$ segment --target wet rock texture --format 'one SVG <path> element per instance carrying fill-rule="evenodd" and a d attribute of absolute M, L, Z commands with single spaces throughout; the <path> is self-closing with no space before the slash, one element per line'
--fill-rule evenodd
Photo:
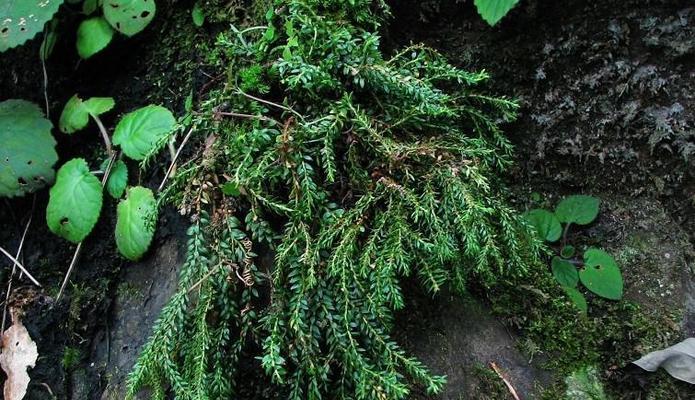
<path fill-rule="evenodd" d="M 599 221 L 575 235 L 577 240 L 604 248 L 616 257 L 625 275 L 626 298 L 641 304 L 647 312 L 674 316 L 665 319 L 681 327 L 684 336 L 695 334 L 695 293 L 692 236 L 695 232 L 693 162 L 695 157 L 694 102 L 695 7 L 684 1 L 523 1 L 494 29 L 482 22 L 469 2 L 407 2 L 396 7 L 394 24 L 388 38 L 396 45 L 422 41 L 442 51 L 455 65 L 490 71 L 493 90 L 519 99 L 521 107 L 519 120 L 505 128 L 517 148 L 517 164 L 509 178 L 521 209 L 535 191 L 551 206 L 566 194 L 594 194 L 603 200 Z M 444 326 L 437 336 L 427 338 L 415 328 L 406 334 L 413 350 L 431 364 L 436 372 L 449 374 L 450 385 L 442 399 L 481 399 L 471 367 L 462 367 L 461 360 L 487 364 L 492 353 L 508 371 L 522 398 L 533 398 L 534 383 L 543 383 L 543 374 L 531 364 L 514 362 L 522 356 L 515 349 L 516 337 L 491 333 L 477 316 L 471 320 L 461 317 L 471 310 L 452 304 L 457 313 L 423 314 L 422 325 Z M 653 343 L 649 351 L 671 343 Z"/>

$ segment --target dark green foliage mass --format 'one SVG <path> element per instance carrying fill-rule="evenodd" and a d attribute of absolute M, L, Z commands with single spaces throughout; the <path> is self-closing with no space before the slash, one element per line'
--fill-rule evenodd
<path fill-rule="evenodd" d="M 435 51 L 422 46 L 411 46 L 387 58 L 380 47 L 379 26 L 388 15 L 388 7 L 379 0 L 278 0 L 265 16 L 265 27 L 238 27 L 219 37 L 215 57 L 228 68 L 228 83 L 202 100 L 192 123 L 205 148 L 181 168 L 164 195 L 194 217 L 187 259 L 181 277 L 180 289 L 163 312 L 146 349 L 130 377 L 131 396 L 144 386 L 152 387 L 155 399 L 164 399 L 166 387 L 179 399 L 227 399 L 238 389 L 237 376 L 240 356 L 254 344 L 263 370 L 277 386 L 282 399 L 405 399 L 415 383 L 431 393 L 440 392 L 446 380 L 409 355 L 390 337 L 394 311 L 405 306 L 400 280 L 414 276 L 433 294 L 447 284 L 461 292 L 472 282 L 485 286 L 502 279 L 523 276 L 535 262 L 540 245 L 524 221 L 507 204 L 499 177 L 509 163 L 510 146 L 497 124 L 515 118 L 515 102 L 485 94 L 480 85 L 489 77 L 485 72 L 467 72 L 451 66 Z M 258 249 L 274 252 L 274 260 L 268 271 L 259 271 L 253 260 Z"/>

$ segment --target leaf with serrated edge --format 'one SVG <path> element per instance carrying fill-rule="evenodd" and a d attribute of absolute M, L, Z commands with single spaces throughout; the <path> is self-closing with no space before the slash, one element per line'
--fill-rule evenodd
<path fill-rule="evenodd" d="M 85 101 L 79 98 L 78 95 L 73 95 L 66 104 L 60 117 L 59 124 L 60 130 L 65 133 L 70 134 L 85 128 L 88 124 L 90 115 L 97 116 L 111 110 L 115 104 L 113 98 L 103 98 L 101 97 L 91 98 Z"/>
<path fill-rule="evenodd" d="M 44 117 L 43 113 L 37 104 L 22 100 L 7 100 L 0 103 L 0 196 L 14 197 L 33 192 L 53 182 L 55 174 L 52 166 L 59 160 L 55 148 L 56 142 L 51 133 L 52 125 L 50 121 Z"/>
<path fill-rule="evenodd" d="M 126 199 L 121 201 L 117 207 L 116 242 L 120 253 L 125 257 L 134 261 L 138 260 L 147 250 L 152 240 L 156 224 L 158 212 L 157 205 L 151 190 L 143 187 L 133 187 L 128 189 Z"/>
<path fill-rule="evenodd" d="M 595 220 L 599 212 L 599 207 L 600 201 L 597 197 L 582 195 L 572 195 L 574 196 L 569 196 L 560 201 L 555 210 L 555 214 L 560 222 L 565 223 L 571 223 L 579 225 L 587 225 Z"/>
<path fill-rule="evenodd" d="M 88 59 L 108 46 L 112 39 L 114 34 L 114 30 L 104 18 L 100 17 L 95 17 L 83 21 L 78 28 L 77 35 L 76 45 L 79 56 L 84 59 Z"/>
<path fill-rule="evenodd" d="M 585 287 L 594 293 L 607 299 L 618 300 L 622 298 L 623 290 L 623 280 L 620 270 L 612 256 L 600 249 L 590 248 L 584 254 L 584 268 L 580 269 L 579 274 L 580 280 Z"/>
<path fill-rule="evenodd" d="M 175 125 L 176 121 L 174 117 L 170 111 L 163 107 L 154 105 L 150 105 L 134 111 L 124 116 L 116 127 L 113 137 L 113 143 L 121 147 L 125 155 L 135 160 L 142 160 L 157 144 L 161 139 L 171 132 Z"/>
<path fill-rule="evenodd" d="M 122 197 L 127 185 L 128 175 L 128 170 L 126 164 L 121 160 L 116 160 L 113 165 L 108 179 L 106 184 L 106 188 L 109 194 L 115 199 L 119 199 Z M 100 168 L 104 172 L 108 166 L 109 158 L 105 159 Z"/>
<path fill-rule="evenodd" d="M 109 97 L 94 97 L 84 101 L 84 106 L 88 113 L 93 116 L 98 116 L 111 110 L 112 110 L 115 105 L 114 99 Z"/>
<path fill-rule="evenodd" d="M 52 18 L 64 0 L 4 0 L 0 2 L 0 52 L 22 44 L 43 30 L 44 24 Z"/>
<path fill-rule="evenodd" d="M 47 224 L 53 233 L 75 243 L 81 242 L 91 231 L 98 220 L 102 205 L 102 187 L 100 181 L 91 173 L 85 159 L 77 158 L 66 162 L 58 171 L 55 185 L 51 188 L 46 213 Z"/>

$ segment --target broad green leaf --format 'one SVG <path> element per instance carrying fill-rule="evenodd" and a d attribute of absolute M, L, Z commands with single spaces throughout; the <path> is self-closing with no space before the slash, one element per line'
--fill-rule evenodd
<path fill-rule="evenodd" d="M 562 233 L 562 228 L 560 223 L 553 213 L 543 209 L 534 209 L 527 212 L 525 216 L 529 223 L 534 227 L 541 238 L 549 242 L 553 242 L 559 239 Z"/>
<path fill-rule="evenodd" d="M 517 4 L 519 0 L 475 0 L 475 5 L 480 15 L 489 25 L 493 26 L 500 20 Z"/>
<path fill-rule="evenodd" d="M 116 127 L 113 137 L 113 143 L 120 146 L 125 154 L 132 159 L 137 160 L 142 160 L 148 154 L 171 132 L 175 125 L 176 121 L 171 112 L 167 109 L 160 106 L 150 105 L 132 112 L 123 117 Z"/>
<path fill-rule="evenodd" d="M 561 257 L 567 259 L 572 258 L 576 254 L 574 246 L 570 245 L 567 245 L 562 248 L 560 253 Z"/>
<path fill-rule="evenodd" d="M 37 104 L 22 100 L 7 100 L 0 103 L 0 197 L 10 197 L 19 196 L 38 190 L 47 184 L 52 183 L 55 175 L 53 167 L 59 158 L 55 150 L 56 142 L 51 133 L 52 125 L 50 121 L 44 117 L 43 113 Z"/>
<path fill-rule="evenodd" d="M 105 48 L 111 41 L 114 35 L 114 31 L 107 21 L 101 17 L 95 17 L 83 21 L 78 28 L 77 35 L 76 45 L 78 53 L 81 58 L 86 59 L 92 56 Z"/>
<path fill-rule="evenodd" d="M 158 214 L 157 205 L 151 190 L 143 187 L 133 187 L 128 189 L 126 199 L 121 201 L 117 208 L 116 241 L 118 249 L 123 256 L 134 261 L 139 259 L 147 250 L 152 240 L 155 229 Z"/>
<path fill-rule="evenodd" d="M 63 0 L 4 0 L 0 2 L 0 52 L 4 52 L 8 49 L 22 44 L 43 30 L 44 24 L 51 19 L 63 2 Z"/>
<path fill-rule="evenodd" d="M 60 130 L 65 133 L 70 134 L 82 129 L 86 127 L 89 121 L 89 115 L 97 116 L 110 110 L 114 107 L 115 103 L 112 98 L 91 98 L 85 101 L 79 98 L 77 94 L 69 99 L 64 108 L 59 121 Z"/>
<path fill-rule="evenodd" d="M 103 5 L 104 16 L 108 22 L 113 28 L 127 36 L 133 36 L 141 31 L 151 22 L 155 15 L 156 9 L 155 0 L 104 0 Z"/>
<path fill-rule="evenodd" d="M 108 192 L 113 198 L 118 199 L 122 197 L 127 185 L 128 175 L 128 170 L 126 164 L 121 160 L 116 160 L 113 165 L 108 179 L 106 184 L 106 188 Z M 109 157 L 102 162 L 100 169 L 105 172 L 108 165 Z"/>
<path fill-rule="evenodd" d="M 584 268 L 580 269 L 579 274 L 580 280 L 585 287 L 596 294 L 607 299 L 618 300 L 623 296 L 623 280 L 620 270 L 612 256 L 600 249 L 590 248 L 584 254 Z"/>
<path fill-rule="evenodd" d="M 53 233 L 75 243 L 81 242 L 91 231 L 98 220 L 102 205 L 102 187 L 100 181 L 91 173 L 85 159 L 77 158 L 66 162 L 58 171 L 55 184 L 51 189 L 46 213 L 47 225 Z"/>
<path fill-rule="evenodd" d="M 204 24 L 205 16 L 201 7 L 200 2 L 196 2 L 194 5 L 191 13 L 193 22 L 197 27 L 201 27 Z"/>
<path fill-rule="evenodd" d="M 59 120 L 59 128 L 63 133 L 70 134 L 82 129 L 86 127 L 89 121 L 89 115 L 85 108 L 82 100 L 77 95 L 73 95 L 68 101 L 64 107 Z"/>
<path fill-rule="evenodd" d="M 563 286 L 572 288 L 576 287 L 579 279 L 577 268 L 573 264 L 568 261 L 556 256 L 557 257 L 553 257 L 551 264 L 552 273 L 556 280 Z"/>
<path fill-rule="evenodd" d="M 587 302 L 585 296 L 574 287 L 562 287 L 574 305 L 585 315 L 588 311 L 588 307 Z"/>
<path fill-rule="evenodd" d="M 594 221 L 598 214 L 600 201 L 597 197 L 582 195 L 574 195 L 565 198 L 556 206 L 555 214 L 560 222 L 565 223 L 571 223 L 581 225 L 586 225 Z"/>

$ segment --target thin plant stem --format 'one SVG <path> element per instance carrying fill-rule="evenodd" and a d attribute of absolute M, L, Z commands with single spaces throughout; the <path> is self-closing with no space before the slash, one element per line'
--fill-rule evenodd
<path fill-rule="evenodd" d="M 239 113 L 231 112 L 217 112 L 218 115 L 224 116 L 228 116 L 241 118 L 254 119 L 264 121 L 271 122 L 277 125 L 281 124 L 277 121 L 271 118 L 261 115 L 256 115 Z"/>
<path fill-rule="evenodd" d="M 568 233 L 571 225 L 571 222 L 570 222 L 566 224 L 564 230 L 563 229 L 562 242 L 562 246 L 564 247 L 566 246 L 567 238 Z"/>
<path fill-rule="evenodd" d="M 163 188 L 168 178 L 174 169 L 179 156 L 186 143 L 187 143 L 195 129 L 195 126 L 190 128 L 188 132 L 182 141 L 175 154 L 173 157 L 170 165 L 166 172 L 164 177 L 157 190 L 159 193 Z"/>
<path fill-rule="evenodd" d="M 12 270 L 10 277 L 8 281 L 8 286 L 6 291 L 6 295 L 3 310 L 2 321 L 1 325 L 0 332 L 1 333 L 5 331 L 5 323 L 7 314 L 7 310 L 10 294 L 12 290 L 13 279 L 16 271 L 16 264 L 14 264 Z M 15 258 L 19 259 L 21 255 L 25 241 L 25 239 L 32 221 L 36 203 L 36 194 L 34 194 L 32 202 L 32 206 L 31 213 L 27 222 L 25 226 Z"/>
<path fill-rule="evenodd" d="M 19 267 L 22 272 L 27 275 L 28 278 L 36 285 L 40 287 L 42 286 L 26 269 L 21 263 L 6 250 L 4 248 L 0 247 L 0 252 L 2 253 L 13 262 L 15 266 Z"/>
<path fill-rule="evenodd" d="M 253 100 L 272 106 L 279 108 L 292 113 L 297 116 L 300 120 L 304 121 L 304 117 L 301 114 L 289 107 L 276 103 L 248 94 L 241 90 L 242 89 L 237 88 L 237 92 L 242 95 Z"/>
<path fill-rule="evenodd" d="M 106 148 L 107 156 L 111 156 L 113 152 L 111 141 L 109 137 L 108 133 L 105 127 L 100 119 L 97 115 L 90 114 L 95 121 L 101 133 L 104 144 Z"/>

